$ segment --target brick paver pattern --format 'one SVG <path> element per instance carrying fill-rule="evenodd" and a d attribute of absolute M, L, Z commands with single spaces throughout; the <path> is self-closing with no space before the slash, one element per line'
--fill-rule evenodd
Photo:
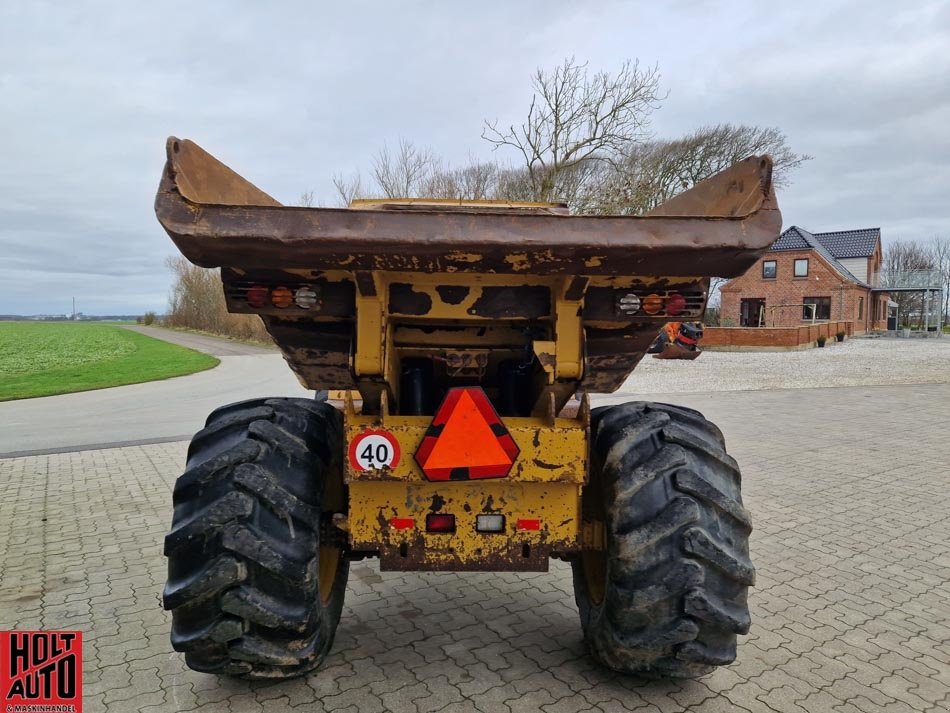
<path fill-rule="evenodd" d="M 330 656 L 318 673 L 289 682 L 255 683 L 190 672 L 169 645 L 169 618 L 159 605 L 165 570 L 161 541 L 170 522 L 170 489 L 182 466 L 186 444 L 174 443 L 0 460 L 0 628 L 83 629 L 85 638 L 85 711 L 359 711 L 500 711 L 694 711 L 919 712 L 950 709 L 950 385 L 680 395 L 675 401 L 702 409 L 724 429 L 728 446 L 743 467 L 746 504 L 756 521 L 751 547 L 759 578 L 751 596 L 753 628 L 740 642 L 738 662 L 700 680 L 652 682 L 605 671 L 586 657 L 573 597 L 569 565 L 555 561 L 547 574 L 380 573 L 374 561 L 353 563 L 344 615 Z"/>

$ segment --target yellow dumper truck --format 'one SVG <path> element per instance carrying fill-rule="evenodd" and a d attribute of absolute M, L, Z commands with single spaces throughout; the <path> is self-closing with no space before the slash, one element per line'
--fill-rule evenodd
<path fill-rule="evenodd" d="M 739 467 L 725 450 L 722 432 L 695 410 L 661 403 L 635 402 L 590 409 L 589 394 L 614 392 L 625 382 L 665 322 L 700 319 L 706 305 L 709 276 L 739 276 L 772 244 L 781 227 L 768 157 L 747 158 L 643 216 L 572 216 L 563 204 L 451 200 L 359 200 L 344 209 L 283 206 L 190 141 L 171 137 L 156 203 L 157 218 L 183 254 L 196 265 L 220 268 L 228 310 L 259 315 L 302 385 L 317 392 L 315 399 L 266 398 L 225 405 L 212 413 L 190 444 L 185 472 L 175 484 L 173 526 L 164 543 L 169 568 L 163 603 L 172 613 L 172 644 L 195 670 L 252 677 L 288 678 L 315 669 L 329 650 L 342 611 L 349 561 L 377 556 L 381 570 L 546 571 L 550 557 L 571 562 L 582 628 L 592 656 L 616 671 L 658 676 L 695 676 L 735 660 L 737 635 L 748 631 L 747 589 L 755 582 L 747 544 L 752 522 L 742 505 Z"/>

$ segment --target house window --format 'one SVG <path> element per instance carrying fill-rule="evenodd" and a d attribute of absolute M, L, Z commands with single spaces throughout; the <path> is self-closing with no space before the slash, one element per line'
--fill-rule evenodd
<path fill-rule="evenodd" d="M 831 297 L 805 297 L 803 300 L 803 320 L 812 320 L 812 305 L 814 305 L 814 318 L 818 320 L 830 320 L 831 312 Z"/>
<path fill-rule="evenodd" d="M 762 262 L 762 277 L 765 279 L 775 279 L 777 274 L 777 262 L 774 260 L 767 260 Z"/>
<path fill-rule="evenodd" d="M 741 299 L 740 306 L 740 327 L 757 327 L 764 324 L 765 300 L 760 298 L 753 299 Z"/>
<path fill-rule="evenodd" d="M 794 262 L 794 277 L 808 277 L 808 265 L 809 261 L 806 257 L 806 259 L 796 259 Z"/>
<path fill-rule="evenodd" d="M 863 320 L 864 302 L 864 297 L 858 297 L 858 309 L 857 320 Z"/>

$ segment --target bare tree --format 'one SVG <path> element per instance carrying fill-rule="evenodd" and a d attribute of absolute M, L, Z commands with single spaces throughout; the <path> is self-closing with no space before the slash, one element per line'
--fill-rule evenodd
<path fill-rule="evenodd" d="M 587 65 L 570 58 L 552 71 L 538 70 L 532 78 L 533 94 L 524 123 L 501 128 L 498 122 L 486 122 L 482 136 L 495 148 L 515 149 L 519 163 L 512 166 L 470 158 L 467 167 L 446 166 L 430 152 L 402 138 L 395 153 L 384 147 L 373 160 L 372 182 L 366 194 L 389 197 L 486 198 L 520 201 L 563 201 L 577 214 L 637 214 L 646 212 L 698 182 L 748 156 L 769 152 L 775 163 L 774 177 L 778 184 L 786 183 L 789 172 L 811 157 L 793 152 L 780 129 L 726 124 L 704 127 L 676 140 L 655 140 L 648 135 L 650 116 L 662 99 L 657 68 L 643 68 L 636 62 L 625 62 L 617 73 L 589 72 Z M 344 205 L 365 192 L 358 174 L 352 178 L 335 177 L 334 184 Z"/>
<path fill-rule="evenodd" d="M 533 94 L 524 123 L 499 128 L 499 121 L 486 121 L 482 137 L 497 147 L 510 147 L 520 153 L 536 200 L 573 199 L 566 189 L 572 185 L 575 189 L 584 182 L 576 175 L 591 169 L 592 165 L 609 161 L 622 154 L 629 142 L 646 138 L 651 114 L 662 100 L 657 67 L 641 68 L 638 62 L 626 61 L 615 75 L 604 72 L 589 73 L 587 63 L 579 63 L 572 57 L 551 72 L 539 68 L 532 78 Z"/>
<path fill-rule="evenodd" d="M 495 197 L 499 169 L 497 165 L 491 162 L 482 162 L 470 156 L 468 164 L 460 168 L 443 168 L 440 164 L 434 167 L 421 183 L 420 190 L 422 195 L 435 198 L 447 198 L 471 200 L 483 200 Z"/>
<path fill-rule="evenodd" d="M 376 184 L 386 198 L 412 197 L 418 195 L 418 190 L 432 173 L 438 170 L 440 162 L 429 149 L 416 147 L 413 143 L 405 139 L 400 139 L 397 151 L 393 154 L 385 145 L 373 159 L 373 174 Z"/>
<path fill-rule="evenodd" d="M 881 269 L 883 285 L 898 283 L 905 273 L 933 270 L 937 267 L 933 253 L 929 246 L 913 240 L 896 240 L 885 247 Z M 924 301 L 923 292 L 895 292 L 890 295 L 892 300 L 897 303 L 901 325 L 921 327 L 923 323 Z"/>
<path fill-rule="evenodd" d="M 601 198 L 597 212 L 636 214 L 648 211 L 699 182 L 749 156 L 768 153 L 773 159 L 773 180 L 778 185 L 788 184 L 790 172 L 812 157 L 793 152 L 788 145 L 786 137 L 778 128 L 723 124 L 701 128 L 680 139 L 631 142 L 624 157 L 611 165 L 601 181 Z"/>
<path fill-rule="evenodd" d="M 219 270 L 202 268 L 194 265 L 181 255 L 167 258 L 166 266 L 172 273 L 174 280 L 169 299 L 169 309 L 164 321 L 168 326 L 209 332 L 247 340 L 269 342 L 270 338 L 261 320 L 257 315 L 228 313 Z"/>
<path fill-rule="evenodd" d="M 941 312 L 944 322 L 950 321 L 950 237 L 944 236 L 934 236 L 931 241 L 931 250 L 934 267 L 940 272 L 943 289 L 943 302 Z"/>
<path fill-rule="evenodd" d="M 313 190 L 302 191 L 298 200 L 300 206 L 307 207 L 316 207 L 315 195 Z"/>
<path fill-rule="evenodd" d="M 340 207 L 346 207 L 355 199 L 363 196 L 362 180 L 359 172 L 348 177 L 341 175 L 334 175 L 333 182 L 337 195 L 337 202 Z"/>

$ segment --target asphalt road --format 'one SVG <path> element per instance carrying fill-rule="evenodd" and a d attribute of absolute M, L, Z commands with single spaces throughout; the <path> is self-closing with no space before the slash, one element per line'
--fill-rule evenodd
<path fill-rule="evenodd" d="M 95 446 L 187 439 L 203 426 L 207 414 L 221 405 L 245 399 L 272 396 L 312 397 L 313 392 L 303 389 L 277 350 L 251 346 L 205 336 L 144 327 L 134 329 L 149 335 L 219 356 L 222 364 L 211 370 L 166 380 L 49 397 L 12 401 L 0 403 L 0 457 L 26 453 L 80 450 Z"/>
<path fill-rule="evenodd" d="M 188 332 L 177 331 L 158 327 L 129 325 L 124 328 L 188 348 L 210 354 L 218 357 L 260 355 L 277 353 L 276 346 L 258 346 L 230 340 Z"/>

